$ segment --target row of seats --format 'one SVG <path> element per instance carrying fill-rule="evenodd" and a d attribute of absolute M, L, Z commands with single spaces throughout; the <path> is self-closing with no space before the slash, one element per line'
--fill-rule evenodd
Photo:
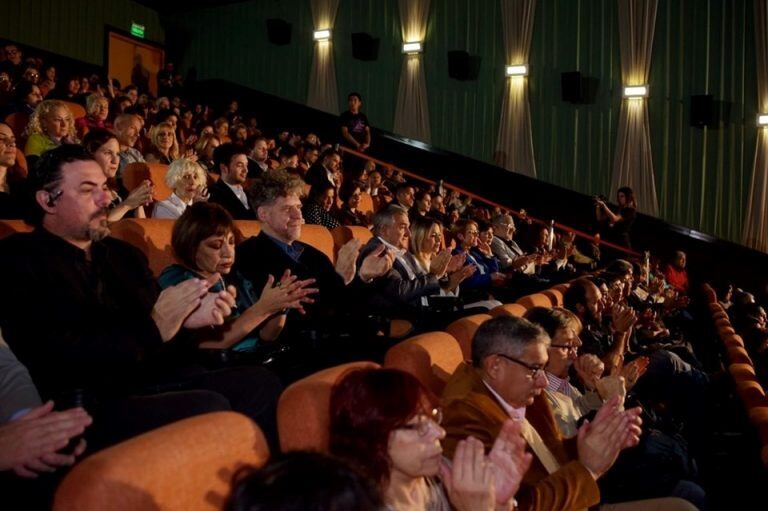
<path fill-rule="evenodd" d="M 93 511 L 103 509 L 145 511 L 207 511 L 220 510 L 228 490 L 232 474 L 242 466 L 262 466 L 269 457 L 268 447 L 259 428 L 243 416 L 230 411 L 193 417 L 152 431 L 95 454 L 78 464 L 62 483 L 56 494 L 54 511 Z M 485 321 L 499 315 L 522 316 L 531 306 L 562 306 L 562 297 L 569 284 L 562 284 L 543 292 L 523 297 L 515 303 L 502 305 L 485 314 L 464 317 L 448 325 L 445 332 L 431 332 L 415 336 L 392 347 L 385 356 L 384 366 L 407 371 L 415 376 L 436 395 L 440 395 L 448 379 L 461 362 L 471 357 L 471 341 L 478 327 Z M 322 370 L 292 384 L 281 395 L 278 405 L 278 427 L 282 451 L 307 450 L 327 452 L 329 440 L 329 405 L 331 389 L 342 376 L 352 369 L 381 367 L 375 362 L 359 361 Z"/>
<path fill-rule="evenodd" d="M 176 262 L 171 246 L 172 231 L 175 220 L 165 219 L 123 219 L 111 225 L 112 236 L 136 247 L 146 256 L 153 274 L 157 277 L 163 269 Z M 372 238 L 372 232 L 366 228 L 355 226 L 342 226 L 329 230 L 323 226 L 307 224 L 302 227 L 301 241 L 321 251 L 335 264 L 337 251 L 345 243 L 354 238 L 365 244 Z M 30 232 L 32 227 L 20 220 L 0 220 L 0 239 L 16 232 Z M 234 222 L 244 238 L 258 235 L 260 231 L 260 221 L 239 220 Z"/>
<path fill-rule="evenodd" d="M 710 285 L 704 284 L 703 291 L 708 303 L 708 307 L 724 350 L 728 365 L 728 370 L 734 381 L 735 391 L 746 411 L 750 421 L 758 432 L 761 444 L 761 458 L 764 465 L 768 468 L 768 399 L 763 388 L 756 375 L 754 364 L 746 348 L 742 337 L 736 332 L 731 323 L 727 313 L 717 299 L 716 293 Z"/>

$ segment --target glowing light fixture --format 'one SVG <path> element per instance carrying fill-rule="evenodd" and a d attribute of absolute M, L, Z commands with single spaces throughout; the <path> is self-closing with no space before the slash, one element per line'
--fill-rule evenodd
<path fill-rule="evenodd" d="M 331 38 L 331 30 L 329 29 L 324 29 L 322 30 L 318 30 L 314 31 L 313 36 L 315 41 L 329 41 Z"/>
<path fill-rule="evenodd" d="M 506 66 L 506 76 L 527 76 L 528 72 L 528 68 L 526 64 L 522 64 L 520 65 L 512 65 Z"/>
<path fill-rule="evenodd" d="M 768 114 L 762 113 L 764 114 L 759 114 L 757 120 L 757 125 L 761 127 L 765 127 L 768 126 Z"/>
<path fill-rule="evenodd" d="M 421 42 L 417 41 L 415 42 L 404 43 L 402 49 L 402 53 L 407 54 L 413 54 L 422 53 L 423 50 Z"/>
<path fill-rule="evenodd" d="M 648 96 L 648 85 L 641 85 L 639 86 L 628 86 L 624 88 L 624 98 L 643 98 Z"/>

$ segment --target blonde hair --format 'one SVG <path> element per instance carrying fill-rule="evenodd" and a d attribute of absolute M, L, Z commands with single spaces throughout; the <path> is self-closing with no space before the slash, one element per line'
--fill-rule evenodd
<path fill-rule="evenodd" d="M 27 137 L 36 134 L 47 136 L 43 131 L 40 119 L 49 115 L 59 108 L 64 108 L 69 115 L 67 131 L 67 136 L 77 142 L 74 118 L 74 116 L 65 103 L 59 100 L 44 100 L 37 106 L 31 115 L 26 129 L 24 133 Z"/>
<path fill-rule="evenodd" d="M 98 109 L 99 102 L 103 101 L 107 103 L 107 106 L 109 106 L 109 102 L 105 97 L 95 93 L 89 95 L 86 99 L 86 111 L 88 115 L 92 115 L 96 113 Z"/>
<path fill-rule="evenodd" d="M 207 177 L 205 170 L 196 162 L 187 158 L 178 158 L 169 165 L 165 178 L 166 184 L 173 190 L 175 190 L 176 186 L 186 172 L 191 170 L 195 173 L 201 182 L 201 184 L 205 184 Z"/>
<path fill-rule="evenodd" d="M 214 139 L 221 144 L 219 137 L 213 133 L 203 133 L 197 142 L 194 147 L 195 151 L 198 156 L 203 157 L 208 147 Z"/>
<path fill-rule="evenodd" d="M 158 134 L 161 128 L 167 128 L 171 133 L 173 137 L 173 143 L 169 150 L 168 156 L 172 161 L 178 159 L 180 155 L 179 152 L 179 147 L 175 131 L 172 124 L 164 121 L 151 128 L 150 133 L 150 138 L 153 146 L 159 149 L 158 142 Z"/>
<path fill-rule="evenodd" d="M 442 224 L 435 219 L 427 218 L 415 218 L 410 227 L 411 234 L 409 243 L 411 252 L 424 268 L 428 271 L 430 267 L 430 260 L 424 259 L 423 254 L 422 245 L 428 236 L 433 225 L 438 225 L 442 234 Z M 442 249 L 442 239 L 438 245 Z"/>

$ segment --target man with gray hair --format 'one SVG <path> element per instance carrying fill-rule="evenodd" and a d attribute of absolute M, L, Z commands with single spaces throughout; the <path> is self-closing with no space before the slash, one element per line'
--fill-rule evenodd
<path fill-rule="evenodd" d="M 470 435 L 482 441 L 489 450 L 504 423 L 509 417 L 522 423 L 522 434 L 535 458 L 526 474 L 516 497 L 520 510 L 586 509 L 600 502 L 600 493 L 596 482 L 613 464 L 621 450 L 637 444 L 640 433 L 640 409 L 622 411 L 616 398 L 609 400 L 598 412 L 592 424 L 586 421 L 575 438 L 564 440 L 559 432 L 550 407 L 542 392 L 548 385 L 545 369 L 548 359 L 549 336 L 539 327 L 524 319 L 511 316 L 500 316 L 484 322 L 478 329 L 472 342 L 472 362 L 461 364 L 449 381 L 442 396 L 446 437 L 443 444 L 446 456 L 452 456 L 458 442 Z"/>
<path fill-rule="evenodd" d="M 373 237 L 362 250 L 359 259 L 359 265 L 367 255 L 384 247 L 393 257 L 392 269 L 371 282 L 372 293 L 367 293 L 369 306 L 375 311 L 388 317 L 405 317 L 416 320 L 423 307 L 429 306 L 429 296 L 440 295 L 445 291 L 456 289 L 462 278 L 462 271 L 454 271 L 463 265 L 463 256 L 451 256 L 450 251 L 444 249 L 432 259 L 429 269 L 423 269 L 409 250 L 410 226 L 408 210 L 399 205 L 391 204 L 375 214 L 373 221 Z"/>
<path fill-rule="evenodd" d="M 118 178 L 122 178 L 122 174 L 126 166 L 130 163 L 145 162 L 143 155 L 134 147 L 141 135 L 142 121 L 137 115 L 131 114 L 121 114 L 115 120 L 114 125 L 114 129 L 120 148 L 119 156 L 120 160 L 117 174 Z"/>
<path fill-rule="evenodd" d="M 535 273 L 535 268 L 536 254 L 526 255 L 513 238 L 516 231 L 515 223 L 513 217 L 509 214 L 501 213 L 494 216 L 492 220 L 492 224 L 494 235 L 491 243 L 491 247 L 493 254 L 499 261 L 500 268 L 505 271 L 512 270 L 521 272 L 525 274 L 531 274 Z"/>

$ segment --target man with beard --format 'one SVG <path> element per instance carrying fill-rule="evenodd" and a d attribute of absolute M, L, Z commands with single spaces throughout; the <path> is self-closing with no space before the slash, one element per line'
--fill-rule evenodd
<path fill-rule="evenodd" d="M 214 150 L 214 165 L 221 175 L 221 179 L 209 188 L 210 196 L 209 201 L 220 205 L 226 209 L 235 220 L 256 220 L 256 215 L 251 207 L 250 200 L 244 188 L 248 174 L 248 159 L 244 149 L 231 143 L 221 145 Z"/>
<path fill-rule="evenodd" d="M 29 371 L 44 401 L 53 398 L 59 405 L 84 406 L 95 420 L 86 435 L 90 448 L 103 447 L 191 415 L 230 408 L 250 416 L 263 428 L 266 437 L 276 445 L 275 411 L 281 384 L 274 375 L 259 367 L 244 367 L 209 371 L 196 364 L 196 348 L 172 341 L 181 328 L 193 329 L 223 323 L 235 302 L 234 289 L 209 294 L 208 288 L 219 279 L 218 273 L 208 280 L 193 279 L 160 292 L 143 255 L 133 246 L 108 236 L 107 207 L 112 198 L 100 165 L 80 146 L 64 145 L 43 155 L 31 179 L 36 205 L 33 232 L 15 234 L 0 242 L 0 263 L 8 270 L 0 300 L 0 327 L 9 346 Z"/>

